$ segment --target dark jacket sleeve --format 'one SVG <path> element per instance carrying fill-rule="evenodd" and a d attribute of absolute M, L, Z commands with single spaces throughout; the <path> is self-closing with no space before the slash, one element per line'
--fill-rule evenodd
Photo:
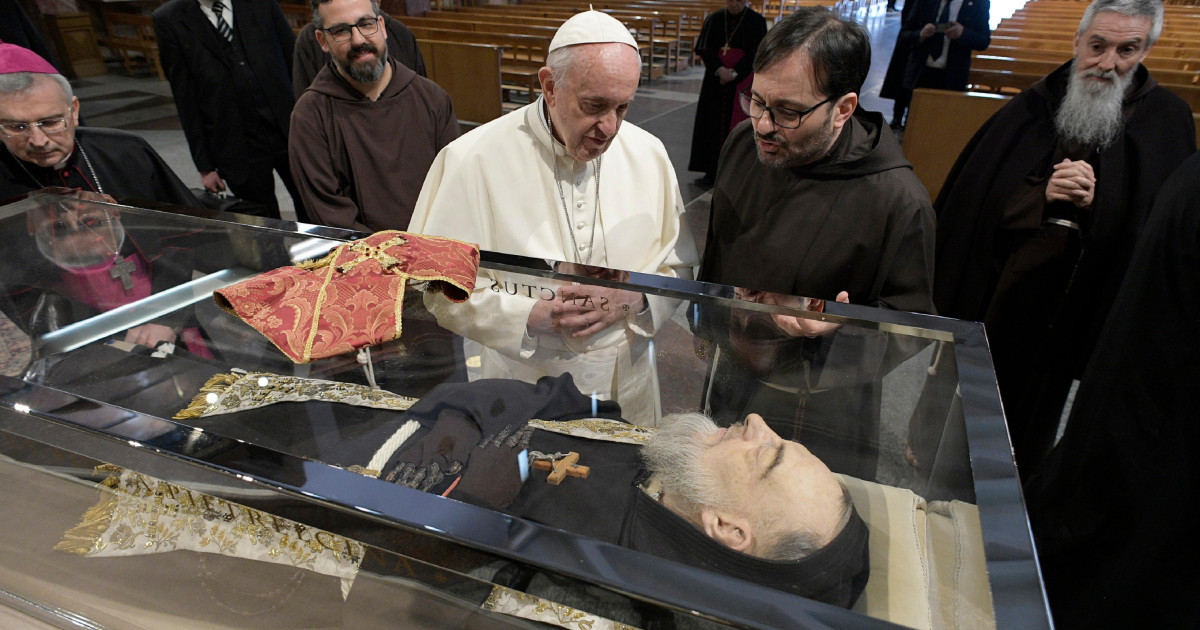
<path fill-rule="evenodd" d="M 990 45 L 991 32 L 990 27 L 990 0 L 973 0 L 973 4 L 969 7 L 964 6 L 960 13 L 958 21 L 964 28 L 962 35 L 951 44 L 965 46 L 971 50 L 980 51 L 986 50 Z"/>
<path fill-rule="evenodd" d="M 277 1 L 271 0 L 266 3 L 270 17 L 273 29 L 280 44 L 284 59 L 288 66 L 288 76 L 292 75 L 292 68 L 296 35 Z"/>
<path fill-rule="evenodd" d="M 316 40 L 314 24 L 310 22 L 302 28 L 296 39 L 292 64 L 292 83 L 294 96 L 297 101 L 311 83 L 321 68 L 329 59 Z"/>
<path fill-rule="evenodd" d="M 200 86 L 196 85 L 184 57 L 181 35 L 178 28 L 178 21 L 181 17 L 176 9 L 183 5 L 167 4 L 153 14 L 156 38 L 159 48 L 160 60 L 172 91 L 183 130 L 187 139 L 194 163 L 200 173 L 217 170 L 213 156 L 209 153 L 203 132 L 203 119 L 199 108 Z"/>

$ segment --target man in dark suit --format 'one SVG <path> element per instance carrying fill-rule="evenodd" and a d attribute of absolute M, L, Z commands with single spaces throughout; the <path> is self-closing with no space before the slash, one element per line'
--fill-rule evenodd
<path fill-rule="evenodd" d="M 196 167 L 200 171 L 205 189 L 214 192 L 223 191 L 226 182 L 234 195 L 266 207 L 265 216 L 280 217 L 272 172 L 277 172 L 292 196 L 299 221 L 308 221 L 288 166 L 287 134 L 294 101 L 290 81 L 295 35 L 275 0 L 171 0 L 152 13 L 160 53 Z"/>
<path fill-rule="evenodd" d="M 911 98 L 912 90 L 918 87 L 963 91 L 967 86 L 972 51 L 984 51 L 990 44 L 990 0 L 920 0 L 905 22 L 898 37 L 898 45 L 903 42 L 911 47 L 902 80 L 902 85 L 896 98 L 892 127 L 901 126 Z"/>

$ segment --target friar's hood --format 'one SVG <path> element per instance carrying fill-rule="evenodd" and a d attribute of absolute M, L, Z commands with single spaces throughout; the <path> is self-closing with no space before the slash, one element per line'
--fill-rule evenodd
<path fill-rule="evenodd" d="M 880 113 L 867 111 L 859 107 L 844 126 L 828 155 L 815 163 L 794 167 L 794 171 L 810 179 L 848 179 L 861 177 L 895 169 L 912 169 L 911 163 L 906 159 L 898 142 Z"/>
<path fill-rule="evenodd" d="M 827 545 L 798 561 L 778 561 L 761 559 L 729 548 L 718 542 L 635 486 L 631 491 L 634 495 L 622 529 L 620 544 L 636 550 L 842 607 L 851 607 L 864 589 L 870 572 L 867 526 L 854 510 L 840 533 Z"/>

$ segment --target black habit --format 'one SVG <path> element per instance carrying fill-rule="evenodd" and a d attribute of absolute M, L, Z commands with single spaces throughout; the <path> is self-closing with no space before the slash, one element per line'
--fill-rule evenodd
<path fill-rule="evenodd" d="M 1156 191 L 1179 164 L 1196 150 L 1193 117 L 1186 103 L 1156 83 L 1144 66 L 1139 66 L 1125 104 L 1125 128 L 1112 145 L 1102 150 L 1069 150 L 1058 140 L 1053 118 L 1065 93 L 1071 65 L 1070 61 L 1009 102 L 977 132 L 954 165 L 935 204 L 938 217 L 934 298 L 939 314 L 985 323 L 1017 460 L 1027 474 L 1039 462 L 1052 443 L 1071 379 L 1080 378 L 1107 316 Z M 1087 160 L 1095 170 L 1096 188 L 1092 210 L 1080 211 L 1067 202 L 1045 203 L 1045 188 L 1054 164 L 1066 158 Z M 1083 230 L 1062 227 L 1063 220 L 1077 222 Z"/>
<path fill-rule="evenodd" d="M 697 105 L 688 171 L 704 172 L 708 176 L 715 176 L 722 146 L 735 122 L 735 112 L 740 112 L 737 93 L 741 87 L 747 87 L 752 77 L 753 61 L 760 43 L 767 31 L 766 22 L 762 15 L 747 6 L 738 16 L 731 15 L 724 7 L 706 17 L 696 44 L 696 51 L 704 62 L 705 72 Z M 734 80 L 722 85 L 715 72 L 721 67 L 731 67 L 738 74 Z"/>
<path fill-rule="evenodd" d="M 171 169 L 144 139 L 126 132 L 101 128 L 77 127 L 75 131 L 76 144 L 83 147 L 88 159 L 84 161 L 77 147 L 63 169 L 44 168 L 18 159 L 7 150 L 0 151 L 0 201 L 49 186 L 74 188 L 87 191 L 102 192 L 130 205 L 143 205 L 138 201 L 146 201 L 198 207 L 196 198 Z"/>
<path fill-rule="evenodd" d="M 383 479 L 508 513 L 576 533 L 839 606 L 850 607 L 864 588 L 869 572 L 866 526 L 856 512 L 832 543 L 800 561 L 768 561 L 728 549 L 646 495 L 636 484 L 647 477 L 640 463 L 639 445 L 593 439 L 531 428 L 525 424 L 532 418 L 552 422 L 597 417 L 619 420 L 620 407 L 610 401 L 598 402 L 579 392 L 568 373 L 558 377 L 543 377 L 535 384 L 498 378 L 435 387 L 405 414 L 404 420 L 417 419 L 422 427 L 389 460 L 380 473 Z M 523 449 L 548 454 L 573 451 L 581 454 L 580 464 L 592 467 L 588 478 L 570 478 L 557 486 L 546 483 L 547 472 L 533 471 L 522 484 L 516 460 Z"/>
<path fill-rule="evenodd" d="M 1041 469 L 1024 487 L 1029 513 L 1055 622 L 1065 628 L 1200 628 L 1200 607 L 1195 596 L 1200 583 L 1196 534 L 1200 529 L 1200 459 L 1200 424 L 1196 423 L 1200 400 L 1200 364 L 1195 357 L 1200 335 L 1200 153 L 1189 158 L 1163 186 L 1145 225 L 1125 278 L 1078 391 L 1064 435 Z"/>

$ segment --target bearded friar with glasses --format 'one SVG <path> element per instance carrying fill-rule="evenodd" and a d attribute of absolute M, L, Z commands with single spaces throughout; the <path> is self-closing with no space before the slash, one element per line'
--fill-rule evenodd
<path fill-rule="evenodd" d="M 723 148 L 713 194 L 708 236 L 701 267 L 700 280 L 764 291 L 863 304 L 917 312 L 931 312 L 934 217 L 927 191 L 916 176 L 880 114 L 858 109 L 858 93 L 870 68 L 870 39 L 863 27 L 844 20 L 823 8 L 799 9 L 770 30 L 757 51 L 752 87 L 740 94 L 740 105 L 751 118 L 735 127 Z"/>
<path fill-rule="evenodd" d="M 80 105 L 68 81 L 50 64 L 33 52 L 13 44 L 0 44 L 0 137 L 6 149 L 0 152 L 0 202 L 47 187 L 66 187 L 134 203 L 147 201 L 196 206 L 195 198 L 153 148 L 142 138 L 122 131 L 78 126 Z"/>
<path fill-rule="evenodd" d="M 304 202 L 315 223 L 366 232 L 406 228 L 428 170 L 441 149 L 459 136 L 460 130 L 449 95 L 443 89 L 390 56 L 384 18 L 375 0 L 311 0 L 316 41 L 331 58 L 297 101 L 291 121 L 289 151 L 291 167 Z"/>
<path fill-rule="evenodd" d="M 747 296 L 797 296 L 931 314 L 935 220 L 928 195 L 881 115 L 858 108 L 859 93 L 870 67 L 870 39 L 864 28 L 822 8 L 801 8 L 773 27 L 757 49 L 752 86 L 738 97 L 749 119 L 735 127 L 724 144 L 712 196 L 710 220 L 699 279 L 742 288 Z M 790 382 L 781 388 L 752 377 L 772 378 L 748 368 L 734 371 L 750 381 L 713 379 L 713 388 L 726 388 L 724 398 L 714 389 L 708 400 L 719 423 L 739 419 L 757 391 L 789 392 L 761 402 L 764 418 L 786 439 L 800 438 L 839 471 L 873 478 L 878 430 L 878 389 L 838 399 L 862 401 L 857 409 L 838 408 L 814 415 L 822 385 Z M 769 333 L 797 339 L 797 366 L 829 361 L 830 347 L 848 349 L 848 336 L 808 319 Z M 852 370 L 856 387 L 873 388 L 884 365 L 866 352 Z M 839 418 L 839 425 L 808 436 L 815 418 Z M 796 419 L 804 404 L 809 408 L 808 421 Z"/>

